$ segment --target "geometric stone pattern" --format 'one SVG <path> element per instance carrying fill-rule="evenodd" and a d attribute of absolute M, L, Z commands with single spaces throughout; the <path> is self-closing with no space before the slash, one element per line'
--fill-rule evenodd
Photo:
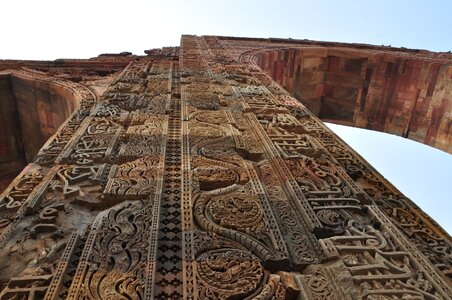
<path fill-rule="evenodd" d="M 78 100 L 76 109 L 39 151 L 36 157 L 0 195 L 0 299 L 452 299 L 452 238 L 324 125 L 316 112 L 311 111 L 281 86 L 289 87 L 282 74 L 294 61 L 282 58 L 277 66 L 259 53 L 306 47 L 348 47 L 357 52 L 366 46 L 296 41 L 214 37 L 182 36 L 180 47 L 146 50 L 147 56 L 104 55 L 90 61 L 51 63 L 28 62 L 27 67 L 42 70 L 34 73 L 34 79 L 61 85 L 72 91 Z M 433 54 L 390 49 L 397 56 L 411 55 L 424 60 L 436 59 L 441 71 L 450 74 L 451 56 L 437 57 Z M 33 73 L 20 63 L 4 62 L 0 67 L 25 77 Z M 77 80 L 66 74 L 108 67 L 115 69 L 104 76 L 85 73 Z M 451 135 L 439 132 L 428 136 L 449 152 Z M 444 83 L 442 96 L 450 109 L 450 77 L 437 79 Z M 450 110 L 440 105 L 435 114 L 450 120 Z M 368 46 L 367 51 L 382 52 L 381 47 Z M 305 104 L 312 107 L 313 98 Z"/>

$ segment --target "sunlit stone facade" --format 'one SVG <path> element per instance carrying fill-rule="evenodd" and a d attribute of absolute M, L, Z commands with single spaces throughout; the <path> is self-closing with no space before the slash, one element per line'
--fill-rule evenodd
<path fill-rule="evenodd" d="M 323 124 L 321 120 L 393 133 L 451 152 L 452 54 L 364 45 L 276 39 L 182 36 L 180 46 L 145 51 L 147 55 L 109 54 L 86 60 L 28 61 L 0 61 L 0 178 L 5 188 L 0 197 L 0 299 L 452 299 L 452 238 Z"/>

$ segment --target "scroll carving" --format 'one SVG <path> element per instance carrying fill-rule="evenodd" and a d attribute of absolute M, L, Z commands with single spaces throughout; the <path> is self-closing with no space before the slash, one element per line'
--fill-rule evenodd
<path fill-rule="evenodd" d="M 112 172 L 116 174 L 109 176 L 111 177 L 108 182 L 105 189 L 104 194 L 114 198 L 127 199 L 140 199 L 155 193 L 155 187 L 158 174 L 159 164 L 160 160 L 158 156 L 148 156 L 117 166 L 112 167 Z"/>
<path fill-rule="evenodd" d="M 346 234 L 341 237 L 333 237 L 324 241 L 333 244 L 339 256 L 341 256 L 344 264 L 355 284 L 359 285 L 361 293 L 360 297 L 366 299 L 371 299 L 375 297 L 418 297 L 422 299 L 446 299 L 451 290 L 443 286 L 437 287 L 433 284 L 427 282 L 425 270 L 418 268 L 410 253 L 400 249 L 400 245 L 397 241 L 392 239 L 384 230 L 380 231 L 375 229 L 371 226 L 354 221 L 349 221 L 346 230 Z"/>

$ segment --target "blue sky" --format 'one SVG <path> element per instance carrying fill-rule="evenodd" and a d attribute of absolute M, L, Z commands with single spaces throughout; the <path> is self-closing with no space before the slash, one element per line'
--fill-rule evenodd
<path fill-rule="evenodd" d="M 389 134 L 373 131 L 332 124 L 327 124 L 330 128 L 359 153 L 388 180 L 404 194 L 431 216 L 450 233 L 452 233 L 452 224 L 450 215 L 452 211 L 452 199 L 450 188 L 452 181 L 452 155 L 420 143 Z"/>
<path fill-rule="evenodd" d="M 130 51 L 141 55 L 144 49 L 179 44 L 181 33 L 263 37 L 278 37 L 349 42 L 356 42 L 428 49 L 436 51 L 452 51 L 452 0 L 398 0 L 394 1 L 382 0 L 328 0 L 297 1 L 241 0 L 188 0 L 184 1 L 158 0 L 130 0 L 126 1 L 110 0 L 86 0 L 72 1 L 50 0 L 15 0 L 13 1 L 1 1 L 0 7 L 1 15 L 2 41 L 0 49 L 0 57 L 7 58 L 53 59 L 64 57 L 91 57 L 103 52 Z"/>
<path fill-rule="evenodd" d="M 180 34 L 202 34 L 256 37 L 272 37 L 365 43 L 442 51 L 452 51 L 452 0 L 438 1 L 404 0 L 381 1 L 351 0 L 275 1 L 261 0 L 221 1 L 217 0 L 153 1 L 81 0 L 72 2 L 57 0 L 13 0 L 0 3 L 2 36 L 0 48 L 0 59 L 45 59 L 94 57 L 101 53 L 129 51 L 141 55 L 143 50 L 179 44 Z M 452 222 L 446 215 L 452 211 L 449 187 L 452 180 L 452 155 L 416 143 L 392 136 L 334 127 L 335 131 L 375 166 L 386 177 L 434 218 L 451 234 Z M 405 159 L 408 163 L 403 165 Z"/>

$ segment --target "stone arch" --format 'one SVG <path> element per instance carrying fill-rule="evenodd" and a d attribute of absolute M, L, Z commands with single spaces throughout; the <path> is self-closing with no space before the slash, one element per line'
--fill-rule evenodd
<path fill-rule="evenodd" d="M 0 191 L 29 163 L 32 162 L 41 148 L 58 130 L 73 113 L 78 109 L 83 98 L 82 94 L 74 88 L 75 83 L 51 77 L 32 70 L 6 70 L 0 72 L 0 128 L 5 131 L 0 137 Z"/>
<path fill-rule="evenodd" d="M 447 152 L 452 153 L 452 63 L 445 58 L 419 55 L 418 51 L 383 51 L 375 47 L 370 49 L 363 48 L 331 47 L 311 45 L 303 46 L 264 48 L 252 50 L 242 54 L 241 59 L 249 60 L 266 72 L 285 89 L 307 107 L 323 121 L 384 132 L 394 134 L 426 144 Z"/>

